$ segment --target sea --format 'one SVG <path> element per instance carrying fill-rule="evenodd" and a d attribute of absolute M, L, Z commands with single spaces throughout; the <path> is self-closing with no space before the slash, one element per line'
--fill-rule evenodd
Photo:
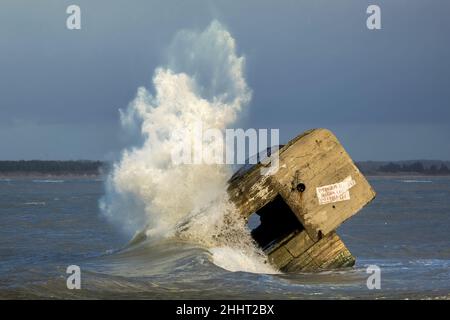
<path fill-rule="evenodd" d="M 377 192 L 377 198 L 339 228 L 337 232 L 357 260 L 354 268 L 293 274 L 240 271 L 231 271 L 224 268 L 207 248 L 197 243 L 172 237 L 134 241 L 106 218 L 99 208 L 99 202 L 105 193 L 105 182 L 98 178 L 9 178 L 0 180 L 0 299 L 450 299 L 450 177 L 399 177 L 368 177 L 369 182 Z M 80 289 L 68 289 L 68 267 L 74 265 L 80 267 Z M 379 288 L 368 285 L 369 278 L 373 273 L 373 265 L 379 268 Z"/>

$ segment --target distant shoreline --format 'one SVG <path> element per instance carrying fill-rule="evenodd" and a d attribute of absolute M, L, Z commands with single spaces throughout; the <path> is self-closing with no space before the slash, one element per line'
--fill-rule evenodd
<path fill-rule="evenodd" d="M 390 174 L 380 173 L 378 174 L 364 174 L 365 177 L 372 178 L 435 178 L 450 177 L 450 175 L 446 174 L 440 175 L 420 174 Z"/>
<path fill-rule="evenodd" d="M 22 160 L 18 161 L 0 161 L 0 179 L 22 179 L 31 178 L 42 179 L 40 178 L 54 179 L 99 178 L 104 178 L 111 169 L 111 163 L 107 162 L 87 160 L 64 161 L 52 160 Z M 450 176 L 450 161 L 432 160 L 409 160 L 407 161 L 363 161 L 354 163 L 366 177 L 443 177 Z"/>
<path fill-rule="evenodd" d="M 105 175 L 109 170 L 110 163 L 100 161 L 82 160 L 67 161 L 49 160 L 21 160 L 19 161 L 0 161 L 0 178 L 4 179 L 19 178 L 53 178 L 57 179 L 66 178 L 97 178 Z"/>
<path fill-rule="evenodd" d="M 13 172 L 9 173 L 0 173 L 0 180 L 15 179 L 106 179 L 106 174 L 102 173 L 96 174 L 81 174 L 83 173 L 76 174 L 72 173 L 50 174 L 38 172 Z M 429 178 L 450 177 L 448 174 L 444 175 L 436 175 L 424 174 L 412 173 L 408 174 L 402 173 L 363 173 L 365 177 L 370 178 Z"/>
<path fill-rule="evenodd" d="M 105 177 L 105 174 L 91 174 L 73 173 L 51 174 L 44 173 L 40 172 L 12 172 L 10 173 L 0 173 L 0 180 L 3 179 L 84 179 L 82 178 L 89 179 L 96 179 Z"/>

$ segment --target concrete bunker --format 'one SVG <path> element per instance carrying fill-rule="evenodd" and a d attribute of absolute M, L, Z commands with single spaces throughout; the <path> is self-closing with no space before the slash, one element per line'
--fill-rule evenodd
<path fill-rule="evenodd" d="M 375 197 L 375 192 L 353 162 L 338 140 L 328 129 L 314 129 L 300 135 L 278 150 L 279 170 L 271 175 L 261 174 L 262 163 L 240 169 L 229 181 L 228 194 L 242 216 L 247 219 L 253 214 L 260 216 L 260 225 L 252 230 L 252 237 L 268 256 L 270 264 L 285 272 L 299 272 L 320 270 L 353 266 L 355 259 L 335 231 L 338 226 L 355 214 Z"/>

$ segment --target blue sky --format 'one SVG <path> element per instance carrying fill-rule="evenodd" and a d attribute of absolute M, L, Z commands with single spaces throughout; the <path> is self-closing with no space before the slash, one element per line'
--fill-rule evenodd
<path fill-rule="evenodd" d="M 355 160 L 450 159 L 450 2 L 433 0 L 362 1 L 358 0 L 334 1 L 311 0 L 175 1 L 38 1 L 3 0 L 0 6 L 0 159 L 113 159 L 127 142 L 120 130 L 118 108 L 124 108 L 133 99 L 139 86 L 151 87 L 151 78 L 156 67 L 166 63 L 165 50 L 179 29 L 203 29 L 215 18 L 225 25 L 236 40 L 239 54 L 246 56 L 246 77 L 254 98 L 238 125 L 245 128 L 279 128 L 282 142 L 309 128 L 324 127 L 333 130 Z M 371 31 L 366 28 L 366 8 L 370 3 L 381 6 L 382 30 Z M 82 12 L 82 30 L 66 30 L 66 8 L 71 4 L 80 5 Z"/>

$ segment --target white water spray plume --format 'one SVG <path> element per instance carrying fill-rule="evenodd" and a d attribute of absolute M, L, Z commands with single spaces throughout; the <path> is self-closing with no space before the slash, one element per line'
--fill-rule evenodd
<path fill-rule="evenodd" d="M 138 89 L 136 97 L 125 110 L 121 110 L 121 122 L 124 127 L 139 127 L 142 143 L 137 147 L 131 147 L 123 151 L 120 161 L 115 164 L 106 182 L 106 195 L 101 201 L 102 212 L 113 222 L 118 224 L 131 234 L 140 232 L 150 239 L 157 239 L 174 237 L 201 245 L 210 251 L 214 263 L 228 270 L 267 273 L 277 272 L 267 263 L 263 252 L 255 246 L 245 222 L 229 201 L 226 190 L 227 182 L 232 173 L 230 166 L 214 164 L 172 164 L 171 155 L 173 150 L 181 147 L 185 139 L 176 133 L 193 131 L 197 123 L 201 122 L 205 129 L 216 128 L 223 131 L 235 121 L 241 109 L 250 103 L 251 94 L 243 75 L 245 58 L 237 55 L 235 41 L 228 31 L 217 21 L 213 21 L 203 32 L 181 31 L 175 37 L 168 51 L 168 65 L 155 70 L 153 78 L 154 94 L 142 87 Z"/>

